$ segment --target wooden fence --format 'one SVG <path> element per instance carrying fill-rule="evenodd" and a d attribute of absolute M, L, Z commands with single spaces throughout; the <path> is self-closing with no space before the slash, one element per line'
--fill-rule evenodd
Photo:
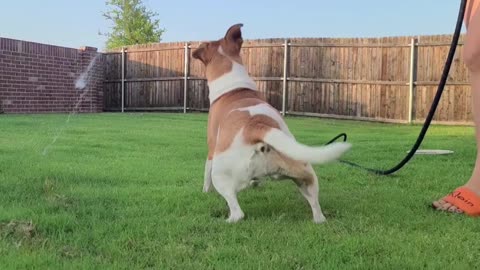
<path fill-rule="evenodd" d="M 451 41 L 451 35 L 431 36 L 372 38 L 306 38 L 249 40 L 244 42 L 242 57 L 247 70 L 257 83 L 259 89 L 273 106 L 287 114 L 402 123 L 423 122 L 435 94 Z M 191 51 L 198 46 L 199 42 L 187 43 L 166 43 L 132 46 L 120 51 L 106 52 L 105 109 L 110 110 L 160 110 L 207 111 L 209 106 L 208 91 L 201 62 L 191 58 Z M 471 93 L 468 73 L 462 58 L 463 35 L 449 75 L 445 91 L 434 121 L 451 124 L 472 124 Z"/>

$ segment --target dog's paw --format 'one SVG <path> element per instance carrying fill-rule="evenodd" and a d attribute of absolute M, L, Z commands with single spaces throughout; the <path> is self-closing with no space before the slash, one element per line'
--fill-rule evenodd
<path fill-rule="evenodd" d="M 243 213 L 240 213 L 236 214 L 231 214 L 227 220 L 225 220 L 229 223 L 235 223 L 243 219 L 244 218 L 244 214 Z"/>
<path fill-rule="evenodd" d="M 315 222 L 313 223 L 319 224 L 323 223 L 327 221 L 325 216 L 322 213 L 322 215 L 315 217 L 314 217 L 313 221 Z"/>

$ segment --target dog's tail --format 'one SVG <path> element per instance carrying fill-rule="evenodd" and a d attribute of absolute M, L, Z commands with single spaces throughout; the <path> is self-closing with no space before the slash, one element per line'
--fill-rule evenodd
<path fill-rule="evenodd" d="M 340 157 L 352 147 L 349 143 L 333 143 L 325 146 L 317 147 L 311 147 L 300 143 L 277 128 L 271 128 L 265 135 L 262 141 L 270 145 L 278 151 L 293 159 L 316 164 L 322 164 L 337 160 Z"/>

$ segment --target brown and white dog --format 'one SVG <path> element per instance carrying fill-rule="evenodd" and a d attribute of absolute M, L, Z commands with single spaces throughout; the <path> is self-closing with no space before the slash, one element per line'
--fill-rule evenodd
<path fill-rule="evenodd" d="M 203 192 L 208 192 L 211 188 L 212 183 L 218 193 L 222 195 L 228 204 L 230 212 L 227 222 L 237 222 L 245 216 L 237 200 L 237 193 L 243 189 L 249 186 L 251 180 L 269 176 L 276 178 L 288 178 L 293 180 L 309 203 L 312 209 L 314 222 L 320 223 L 326 220 L 321 210 L 318 199 L 318 180 L 311 164 L 321 164 L 336 160 L 351 147 L 349 143 L 336 143 L 321 147 L 310 147 L 297 142 L 278 111 L 262 99 L 257 91 L 255 82 L 251 79 L 242 63 L 240 53 L 243 41 L 241 31 L 242 24 L 237 24 L 229 28 L 224 38 L 217 41 L 202 43 L 193 53 L 193 58 L 201 60 L 206 68 L 206 76 L 208 81 L 210 106 L 207 137 L 208 143 L 208 157 L 206 161 Z"/>

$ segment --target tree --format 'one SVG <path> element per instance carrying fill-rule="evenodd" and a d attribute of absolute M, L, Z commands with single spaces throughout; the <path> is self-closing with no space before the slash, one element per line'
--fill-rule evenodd
<path fill-rule="evenodd" d="M 113 23 L 110 33 L 102 34 L 108 37 L 106 44 L 107 49 L 111 49 L 129 45 L 152 43 L 161 41 L 161 37 L 165 30 L 160 28 L 159 24 L 159 20 L 155 18 L 159 14 L 155 12 L 147 10 L 141 0 L 109 0 L 105 3 L 111 9 L 103 14 L 105 18 Z"/>

